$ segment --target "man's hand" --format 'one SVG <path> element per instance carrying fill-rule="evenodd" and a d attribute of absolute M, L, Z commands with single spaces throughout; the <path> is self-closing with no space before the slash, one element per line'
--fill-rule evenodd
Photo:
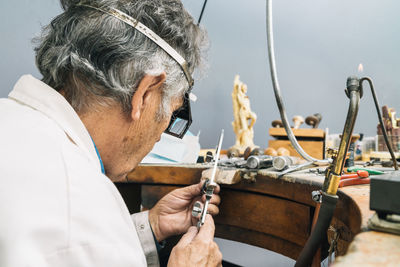
<path fill-rule="evenodd" d="M 193 226 L 189 228 L 187 232 L 173 249 L 169 259 L 168 266 L 178 267 L 183 266 L 183 267 L 192 266 L 201 267 L 208 266 L 206 267 L 222 266 L 222 255 L 217 244 L 213 241 L 215 228 L 213 219 L 210 215 L 206 215 L 206 219 L 204 225 L 201 227 L 199 232 L 197 232 L 197 228 Z"/>
<path fill-rule="evenodd" d="M 200 182 L 200 183 L 186 187 L 174 190 L 162 198 L 149 212 L 149 220 L 153 231 L 158 241 L 162 241 L 171 236 L 181 234 L 186 232 L 190 226 L 195 225 L 198 219 L 192 217 L 192 209 L 195 202 L 200 200 L 204 203 L 205 199 L 205 195 L 202 196 L 202 186 L 204 182 Z M 220 202 L 220 197 L 217 195 L 219 191 L 219 187 L 216 187 L 208 208 L 208 214 L 215 215 L 219 213 L 218 205 Z"/>

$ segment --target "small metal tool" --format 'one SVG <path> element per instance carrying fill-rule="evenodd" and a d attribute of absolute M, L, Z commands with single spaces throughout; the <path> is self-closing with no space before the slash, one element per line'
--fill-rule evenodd
<path fill-rule="evenodd" d="M 196 218 L 200 215 L 202 211 L 201 204 L 201 203 L 197 201 L 196 203 L 195 201 L 195 203 L 192 210 L 192 216 Z"/>
<path fill-rule="evenodd" d="M 288 168 L 294 164 L 294 160 L 292 157 L 288 156 L 278 156 L 280 157 L 275 157 L 273 160 L 273 166 L 276 170 L 281 171 L 282 171 Z"/>
<path fill-rule="evenodd" d="M 289 173 L 301 170 L 304 168 L 308 167 L 314 164 L 314 162 L 307 162 L 302 164 L 301 164 L 293 166 L 293 167 L 288 168 L 285 170 L 279 173 L 281 174 L 278 175 L 278 179 L 279 178 Z"/>
<path fill-rule="evenodd" d="M 253 169 L 268 168 L 272 166 L 273 157 L 266 155 L 257 155 L 259 156 L 254 155 L 252 156 L 248 157 L 246 166 L 248 167 L 246 168 Z"/>
<path fill-rule="evenodd" d="M 206 200 L 202 209 L 201 208 L 201 204 L 197 202 L 195 204 L 192 211 L 192 215 L 196 218 L 201 211 L 201 213 L 200 218 L 197 225 L 198 230 L 204 223 L 207 212 L 208 206 L 213 194 L 214 190 L 217 185 L 214 180 L 215 180 L 215 177 L 218 163 L 222 145 L 222 143 L 224 135 L 224 130 L 222 130 L 220 135 L 216 153 L 215 152 L 214 164 L 212 174 L 210 179 L 206 181 L 203 187 L 204 190 L 203 190 L 206 196 Z"/>

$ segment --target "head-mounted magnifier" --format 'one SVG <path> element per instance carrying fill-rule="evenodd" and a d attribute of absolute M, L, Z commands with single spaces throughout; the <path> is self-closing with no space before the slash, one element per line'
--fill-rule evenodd
<path fill-rule="evenodd" d="M 169 125 L 165 131 L 165 133 L 166 133 L 179 138 L 183 138 L 183 137 L 192 123 L 191 111 L 190 104 L 189 93 L 185 93 L 183 104 L 181 108 L 173 113 Z"/>
<path fill-rule="evenodd" d="M 164 132 L 176 137 L 181 138 L 185 135 L 192 122 L 189 95 L 194 83 L 194 81 L 189 71 L 187 61 L 174 49 L 164 40 L 147 27 L 137 20 L 123 12 L 117 9 L 98 5 L 81 3 L 76 6 L 81 6 L 91 8 L 112 16 L 128 24 L 143 34 L 151 40 L 167 53 L 167 54 L 179 64 L 184 74 L 189 85 L 189 88 L 185 94 L 183 104 L 181 108 L 173 113 L 168 127 Z"/>

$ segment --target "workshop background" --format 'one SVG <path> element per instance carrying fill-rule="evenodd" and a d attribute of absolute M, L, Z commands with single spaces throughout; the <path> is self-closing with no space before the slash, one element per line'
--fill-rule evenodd
<path fill-rule="evenodd" d="M 348 75 L 369 76 L 373 78 L 381 105 L 387 105 L 399 110 L 400 88 L 400 19 L 398 15 L 400 8 L 400 0 L 360 0 L 312 1 L 279 0 L 273 2 L 274 12 L 274 30 L 277 68 L 288 116 L 301 115 L 305 117 L 318 112 L 323 116 L 320 128 L 329 128 L 330 133 L 342 132 L 349 101 L 343 92 Z M 224 149 L 234 144 L 235 138 L 231 124 L 233 120 L 231 95 L 234 76 L 238 73 L 242 81 L 247 84 L 251 107 L 258 117 L 255 127 L 255 143 L 264 149 L 267 145 L 268 129 L 272 120 L 278 119 L 279 115 L 273 94 L 267 58 L 265 0 L 208 0 L 201 24 L 208 30 L 210 42 L 208 71 L 202 80 L 196 80 L 194 92 L 199 98 L 192 106 L 193 120 L 192 132 L 196 134 L 201 130 L 200 141 L 202 148 L 215 147 L 221 128 L 225 129 Z M 0 1 L 1 62 L 0 97 L 6 97 L 19 77 L 28 73 L 41 77 L 35 66 L 31 39 L 39 33 L 42 26 L 48 24 L 53 17 L 61 12 L 58 0 L 21 0 L 17 1 Z M 231 242 L 221 240 L 220 245 L 226 259 L 245 266 L 259 266 L 267 262 L 272 266 L 291 266 L 293 261 L 283 257 L 272 257 L 264 250 L 249 246 L 233 246 Z M 368 137 L 376 134 L 377 119 L 369 89 L 367 86 L 364 92 L 354 133 L 365 133 Z M 197 21 L 200 14 L 203 0 L 182 0 L 185 6 Z M 361 62 L 365 71 L 358 73 L 357 68 Z"/>

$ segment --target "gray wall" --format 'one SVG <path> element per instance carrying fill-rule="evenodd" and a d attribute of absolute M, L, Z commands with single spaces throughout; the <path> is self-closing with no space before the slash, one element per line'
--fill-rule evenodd
<path fill-rule="evenodd" d="M 364 63 L 364 74 L 374 78 L 381 104 L 386 104 L 400 110 L 400 80 L 396 79 L 400 69 L 400 24 L 399 18 L 400 2 L 393 0 L 351 0 L 322 1 L 305 0 L 301 1 L 287 0 L 274 1 L 274 18 L 277 66 L 283 94 L 289 117 L 298 114 L 306 116 L 316 112 L 322 113 L 324 117 L 321 127 L 329 127 L 331 132 L 342 132 L 348 101 L 343 92 L 347 76 L 357 73 L 358 63 Z M 265 24 L 265 0 L 209 0 L 202 23 L 208 30 L 211 43 L 209 54 L 209 73 L 200 81 L 196 81 L 195 92 L 198 96 L 198 100 L 193 106 L 194 121 L 191 131 L 195 133 L 201 130 L 201 145 L 205 148 L 214 147 L 221 128 L 226 129 L 225 149 L 235 143 L 231 123 L 233 117 L 232 113 L 231 94 L 234 75 L 239 73 L 241 78 L 248 86 L 252 109 L 258 114 L 258 120 L 255 126 L 255 142 L 262 147 L 267 146 L 269 122 L 279 117 L 273 95 L 267 62 Z M 52 18 L 61 11 L 57 0 L 0 1 L 0 33 L 2 37 L 0 71 L 0 97 L 5 97 L 21 74 L 32 73 L 36 78 L 40 76 L 34 65 L 34 56 L 30 39 L 39 33 L 42 25 L 46 25 Z M 362 100 L 360 112 L 355 131 L 374 136 L 377 122 L 369 90 Z M 196 19 L 201 11 L 202 0 L 182 0 L 186 6 Z"/>
<path fill-rule="evenodd" d="M 369 75 L 374 79 L 380 102 L 396 108 L 400 113 L 400 81 L 397 77 L 400 73 L 400 20 L 399 16 L 400 2 L 393 0 L 322 0 L 318 1 L 308 0 L 297 1 L 291 0 L 274 1 L 274 23 L 277 66 L 283 94 L 289 117 L 299 114 L 305 116 L 319 111 L 324 116 L 321 127 L 329 127 L 331 132 L 342 132 L 349 101 L 343 93 L 347 76 L 357 74 L 358 63 L 364 64 L 364 75 Z M 231 124 L 232 118 L 231 93 L 234 74 L 240 74 L 242 80 L 248 84 L 252 109 L 258 114 L 258 120 L 255 126 L 255 142 L 261 146 L 266 146 L 270 122 L 279 117 L 272 89 L 267 60 L 265 25 L 265 0 L 227 0 L 223 1 L 209 0 L 202 23 L 208 30 L 211 42 L 210 59 L 210 70 L 207 78 L 197 84 L 198 103 L 193 106 L 195 121 L 192 130 L 202 129 L 201 141 L 203 146 L 210 147 L 215 146 L 220 129 L 225 128 L 228 135 L 224 142 L 225 147 L 232 146 L 234 139 Z M 355 131 L 375 135 L 377 120 L 370 92 L 366 91 L 363 98 Z M 185 0 L 188 7 L 196 17 L 200 12 L 201 0 Z"/>

